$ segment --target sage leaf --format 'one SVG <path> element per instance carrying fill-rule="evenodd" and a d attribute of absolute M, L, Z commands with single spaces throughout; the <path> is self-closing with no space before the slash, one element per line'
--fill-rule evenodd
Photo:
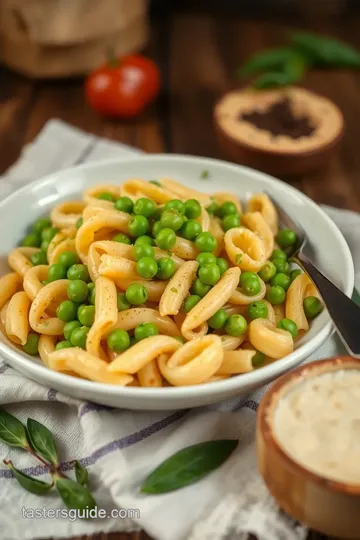
<path fill-rule="evenodd" d="M 12 472 L 15 478 L 22 487 L 26 490 L 34 494 L 39 495 L 43 495 L 49 491 L 54 485 L 38 480 L 27 475 L 14 467 L 11 461 L 4 460 L 4 462 L 9 468 Z"/>
<path fill-rule="evenodd" d="M 283 71 L 275 72 L 269 72 L 259 76 L 253 83 L 253 87 L 257 89 L 268 89 L 288 86 L 296 84 L 303 76 L 307 67 L 307 63 L 304 57 L 294 53 L 283 65 Z"/>
<path fill-rule="evenodd" d="M 88 482 L 88 472 L 86 468 L 82 466 L 80 462 L 76 460 L 74 463 L 75 465 L 75 473 L 77 482 L 82 485 L 86 485 Z"/>
<path fill-rule="evenodd" d="M 25 449 L 29 448 L 26 432 L 26 428 L 19 420 L 9 413 L 3 410 L 0 410 L 0 439 L 7 444 L 11 446 Z"/>
<path fill-rule="evenodd" d="M 296 53 L 292 48 L 277 48 L 275 49 L 271 49 L 257 54 L 253 56 L 237 71 L 236 75 L 239 77 L 247 77 L 258 73 L 270 71 L 282 71 L 284 66 Z"/>
<path fill-rule="evenodd" d="M 354 48 L 335 39 L 329 38 L 306 32 L 297 32 L 292 35 L 292 43 L 296 49 L 307 57 L 314 65 L 327 67 L 348 68 L 360 68 L 360 52 Z"/>
<path fill-rule="evenodd" d="M 51 432 L 45 426 L 34 419 L 28 418 L 27 423 L 27 429 L 30 443 L 32 448 L 43 458 L 56 466 L 59 464 L 57 453 L 55 440 Z"/>
<path fill-rule="evenodd" d="M 55 486 L 62 499 L 64 503 L 68 508 L 82 510 L 87 508 L 92 509 L 96 507 L 97 505 L 89 489 L 70 479 L 57 477 L 55 481 Z"/>
<path fill-rule="evenodd" d="M 150 474 L 140 488 L 141 493 L 154 494 L 158 494 L 165 493 L 176 490 L 198 481 L 221 465 L 231 454 L 238 444 L 238 440 L 216 440 L 205 442 L 190 446 L 181 450 L 166 460 Z"/>

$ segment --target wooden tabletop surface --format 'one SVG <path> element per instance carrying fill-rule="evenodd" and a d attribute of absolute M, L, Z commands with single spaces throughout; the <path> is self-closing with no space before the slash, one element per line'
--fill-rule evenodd
<path fill-rule="evenodd" d="M 235 14 L 183 11 L 153 20 L 149 53 L 161 66 L 163 78 L 163 90 L 158 102 L 140 118 L 132 122 L 111 121 L 100 118 L 83 103 L 83 80 L 34 82 L 0 68 L 0 174 L 17 159 L 22 147 L 36 136 L 50 118 L 59 118 L 87 131 L 138 147 L 148 152 L 172 152 L 224 158 L 217 146 L 212 127 L 212 108 L 218 96 L 234 84 L 233 71 L 249 55 L 267 46 L 277 45 L 295 23 L 277 18 L 264 21 L 247 19 Z M 345 138 L 339 154 L 335 156 L 328 170 L 288 181 L 319 203 L 360 211 L 360 73 L 337 72 L 312 72 L 305 77 L 304 85 L 334 100 L 342 109 L 346 122 Z M 359 15 L 308 24 L 304 22 L 303 27 L 341 37 L 360 47 Z M 97 535 L 92 540 L 144 540 L 150 538 L 144 533 Z M 310 533 L 313 540 L 326 537 Z"/>

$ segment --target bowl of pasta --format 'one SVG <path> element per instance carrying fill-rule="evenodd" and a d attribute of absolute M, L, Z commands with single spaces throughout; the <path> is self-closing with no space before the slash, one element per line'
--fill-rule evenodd
<path fill-rule="evenodd" d="M 282 228 L 275 208 L 267 194 L 272 195 L 302 224 L 315 250 L 315 264 L 350 297 L 354 284 L 354 271 L 350 251 L 341 233 L 322 209 L 298 190 L 265 174 L 240 166 L 212 159 L 171 155 L 155 155 L 84 165 L 50 175 L 27 185 L 0 203 L 0 225 L 3 232 L 0 250 L 0 353 L 7 363 L 33 380 L 74 397 L 115 407 L 161 410 L 200 406 L 237 396 L 245 396 L 297 365 L 321 345 L 332 333 L 332 324 L 317 291 L 309 278 L 293 265 L 287 254 L 297 240 L 295 231 Z"/>

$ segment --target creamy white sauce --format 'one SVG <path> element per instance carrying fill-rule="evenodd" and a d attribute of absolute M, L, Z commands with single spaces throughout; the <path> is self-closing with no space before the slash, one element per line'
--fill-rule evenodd
<path fill-rule="evenodd" d="M 274 412 L 274 429 L 277 440 L 285 452 L 297 462 L 306 468 L 329 479 L 355 484 L 360 484 L 360 370 L 350 369 L 331 372 L 308 379 L 286 395 L 280 400 Z"/>

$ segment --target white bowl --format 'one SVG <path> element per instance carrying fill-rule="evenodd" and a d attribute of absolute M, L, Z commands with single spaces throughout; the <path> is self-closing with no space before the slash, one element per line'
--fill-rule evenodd
<path fill-rule="evenodd" d="M 7 271 L 6 256 L 25 234 L 28 226 L 42 215 L 48 213 L 53 206 L 65 200 L 77 198 L 83 190 L 95 184 L 106 183 L 119 184 L 130 177 L 140 177 L 148 180 L 169 176 L 189 186 L 205 192 L 230 191 L 245 199 L 255 192 L 265 190 L 272 195 L 301 223 L 316 249 L 316 264 L 350 297 L 354 284 L 354 269 L 350 251 L 340 231 L 325 213 L 310 199 L 292 187 L 265 174 L 243 167 L 212 159 L 174 155 L 155 155 L 144 157 L 85 165 L 56 173 L 32 183 L 13 194 L 0 204 L 0 224 L 1 236 L 0 259 L 0 275 Z M 118 387 L 79 379 L 53 371 L 44 366 L 39 359 L 28 356 L 21 352 L 4 337 L 0 336 L 0 352 L 9 364 L 30 378 L 71 396 L 115 407 L 134 409 L 160 410 L 179 409 L 208 404 L 236 396 L 244 396 L 274 379 L 310 356 L 332 333 L 332 323 L 327 313 L 323 312 L 313 323 L 310 330 L 299 342 L 295 351 L 286 357 L 251 373 L 240 375 L 221 381 L 193 386 L 157 388 Z M 203 170 L 210 171 L 206 179 L 200 178 Z"/>

